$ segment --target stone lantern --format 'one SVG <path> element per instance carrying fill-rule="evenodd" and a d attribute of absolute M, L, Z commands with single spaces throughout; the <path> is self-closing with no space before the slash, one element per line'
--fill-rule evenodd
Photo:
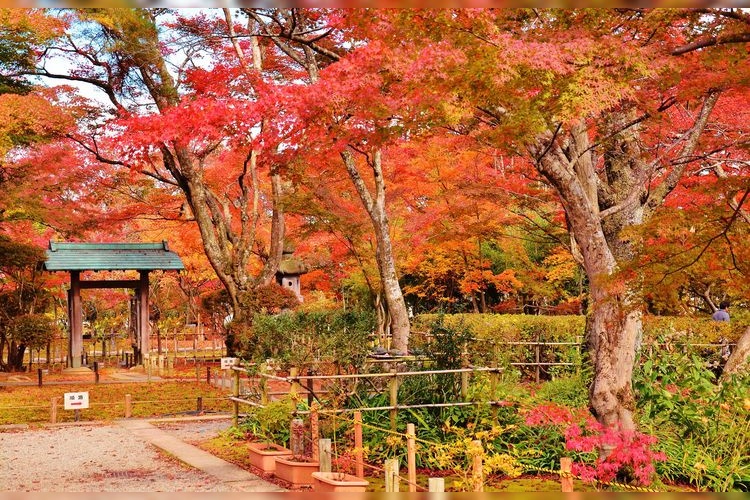
<path fill-rule="evenodd" d="M 285 246 L 276 276 L 277 283 L 284 287 L 292 290 L 295 294 L 300 302 L 304 300 L 301 293 L 300 276 L 307 273 L 308 269 L 302 260 L 293 256 L 294 250 L 293 248 Z"/>

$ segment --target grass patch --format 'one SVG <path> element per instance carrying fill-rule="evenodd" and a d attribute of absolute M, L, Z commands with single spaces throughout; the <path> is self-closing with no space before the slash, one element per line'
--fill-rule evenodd
<path fill-rule="evenodd" d="M 240 440 L 224 432 L 218 436 L 200 443 L 199 446 L 206 451 L 227 461 L 244 468 L 251 471 L 251 466 L 248 453 L 246 446 L 247 440 Z"/>
<path fill-rule="evenodd" d="M 130 393 L 132 401 L 132 418 L 145 418 L 183 415 L 196 412 L 198 396 L 202 398 L 204 412 L 229 412 L 232 404 L 226 400 L 226 391 L 210 386 L 205 383 L 154 382 L 150 383 L 115 384 L 82 384 L 11 387 L 0 388 L 0 425 L 50 422 L 51 398 L 58 397 L 57 422 L 74 422 L 74 411 L 63 410 L 63 395 L 67 392 L 89 392 L 90 408 L 81 410 L 81 420 L 90 421 L 108 421 L 124 417 L 125 405 L 125 395 Z"/>

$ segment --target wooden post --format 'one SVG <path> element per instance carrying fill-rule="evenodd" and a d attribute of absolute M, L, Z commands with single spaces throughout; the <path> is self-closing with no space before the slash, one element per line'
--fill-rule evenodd
<path fill-rule="evenodd" d="M 290 425 L 290 444 L 289 448 L 294 456 L 303 456 L 305 448 L 304 433 L 304 421 L 300 418 L 292 418 Z"/>
<path fill-rule="evenodd" d="M 290 391 L 290 395 L 294 408 L 299 401 L 300 387 L 299 381 L 297 379 L 300 370 L 296 367 L 291 367 L 289 373 L 289 377 L 291 381 Z"/>
<path fill-rule="evenodd" d="M 264 407 L 269 403 L 268 386 L 268 382 L 266 378 L 260 375 L 259 382 L 261 393 L 261 403 Z M 261 367 L 261 375 L 268 370 L 268 366 L 264 363 Z"/>
<path fill-rule="evenodd" d="M 211 383 L 211 368 L 210 366 L 206 366 L 206 381 L 209 386 Z"/>
<path fill-rule="evenodd" d="M 93 365 L 94 367 L 95 383 L 98 384 L 100 380 L 99 367 L 99 362 L 97 361 L 95 361 Z"/>
<path fill-rule="evenodd" d="M 140 337 L 137 341 L 141 358 L 140 360 L 136 360 L 136 363 L 143 363 L 143 356 L 148 357 L 150 353 L 150 334 L 149 311 L 149 271 L 139 271 L 140 280 L 137 291 L 138 299 L 138 322 L 140 326 L 139 333 Z"/>
<path fill-rule="evenodd" d="M 238 370 L 233 370 L 233 396 L 237 399 L 239 396 L 239 385 L 240 374 Z M 239 404 L 237 401 L 233 401 L 233 426 L 238 428 L 239 410 Z"/>
<path fill-rule="evenodd" d="M 473 458 L 472 469 L 472 484 L 474 492 L 484 492 L 483 475 L 483 453 L 482 442 L 479 440 L 472 440 L 472 454 Z"/>
<path fill-rule="evenodd" d="M 407 464 L 409 488 L 409 492 L 417 492 L 416 477 L 416 452 L 415 429 L 415 425 L 411 423 L 407 423 Z"/>
<path fill-rule="evenodd" d="M 573 478 L 571 474 L 572 468 L 572 459 L 569 457 L 562 457 L 560 460 L 560 467 L 561 475 L 560 473 L 561 489 L 562 492 L 573 492 Z"/>
<path fill-rule="evenodd" d="M 83 323 L 82 308 L 80 292 L 80 271 L 70 271 L 71 286 L 68 292 L 69 308 L 69 322 L 70 326 L 69 349 L 68 351 L 69 355 L 70 367 L 75 368 L 81 367 L 81 357 L 83 353 Z"/>
<path fill-rule="evenodd" d="M 469 377 L 469 372 L 461 372 L 461 397 L 463 401 L 466 401 L 468 397 Z M 468 359 L 468 353 L 466 344 L 464 344 L 464 348 L 462 354 L 462 360 L 461 364 L 462 368 L 468 368 L 469 364 Z"/>
<path fill-rule="evenodd" d="M 311 406 L 310 421 L 310 430 L 312 446 L 312 457 L 313 461 L 318 461 L 320 456 L 319 451 L 319 441 L 320 437 L 319 432 L 319 419 L 318 406 L 319 406 L 317 402 L 313 402 Z"/>
<path fill-rule="evenodd" d="M 361 411 L 354 411 L 354 441 L 355 447 L 354 451 L 355 461 L 355 475 L 360 478 L 364 479 L 363 442 L 362 415 Z"/>
<path fill-rule="evenodd" d="M 58 398 L 56 397 L 52 397 L 51 399 L 50 416 L 50 423 L 55 424 L 57 421 L 57 410 Z"/>
<path fill-rule="evenodd" d="M 490 400 L 494 402 L 497 398 L 498 376 L 499 370 L 497 360 L 493 361 L 493 366 L 494 370 L 490 372 Z M 497 422 L 498 406 L 494 404 L 491 407 L 491 412 L 493 424 Z"/>
<path fill-rule="evenodd" d="M 132 397 L 130 394 L 126 394 L 125 397 L 125 418 L 131 418 L 132 412 Z"/>
<path fill-rule="evenodd" d="M 538 385 L 540 382 L 540 373 L 541 351 L 540 338 L 538 334 L 537 337 L 535 347 L 535 380 Z"/>
<path fill-rule="evenodd" d="M 399 462 L 398 458 L 393 458 L 391 459 L 386 459 L 384 464 L 385 472 L 385 492 L 399 492 Z"/>
<path fill-rule="evenodd" d="M 320 464 L 319 466 L 320 472 L 332 472 L 332 456 L 331 439 L 320 439 L 318 444 L 318 448 L 319 460 Z"/>
<path fill-rule="evenodd" d="M 399 382 L 396 369 L 395 368 L 390 370 L 393 375 L 389 381 L 390 397 L 390 406 L 393 407 L 389 412 L 390 414 L 390 426 L 392 431 L 395 431 L 397 426 L 397 417 L 398 411 L 396 407 L 398 406 L 398 396 Z"/>
<path fill-rule="evenodd" d="M 42 387 L 43 383 L 43 373 L 41 368 L 38 368 L 37 372 L 38 382 L 38 386 L 41 387 Z"/>
<path fill-rule="evenodd" d="M 444 478 L 428 478 L 428 492 L 445 492 L 445 482 Z"/>
<path fill-rule="evenodd" d="M 199 415 L 203 413 L 203 398 L 200 396 L 198 396 L 197 399 L 197 414 L 199 414 Z"/>

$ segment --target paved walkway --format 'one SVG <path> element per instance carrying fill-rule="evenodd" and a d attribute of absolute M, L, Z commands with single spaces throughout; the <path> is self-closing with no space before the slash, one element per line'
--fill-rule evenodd
<path fill-rule="evenodd" d="M 171 454 L 183 462 L 215 477 L 236 491 L 253 492 L 281 492 L 286 490 L 266 481 L 251 473 L 233 464 L 223 460 L 197 447 L 184 442 L 144 420 L 119 420 L 118 424 L 140 438 Z"/>

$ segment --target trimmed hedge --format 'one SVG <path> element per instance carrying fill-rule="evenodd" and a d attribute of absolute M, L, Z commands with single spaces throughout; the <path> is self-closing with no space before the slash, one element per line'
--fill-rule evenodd
<path fill-rule="evenodd" d="M 467 328 L 479 339 L 492 339 L 503 342 L 516 341 L 548 341 L 575 342 L 584 336 L 585 316 L 547 316 L 491 314 L 455 314 L 443 316 L 446 325 L 456 327 L 463 326 Z M 713 321 L 709 318 L 653 316 L 645 316 L 644 321 L 644 344 L 657 341 L 700 343 L 717 343 L 722 337 L 734 343 L 742 334 L 746 326 L 744 322 L 736 321 L 729 324 Z M 428 332 L 430 323 L 434 322 L 440 315 L 434 314 L 423 314 L 414 318 L 412 325 L 417 338 L 421 332 Z"/>
<path fill-rule="evenodd" d="M 325 363 L 347 366 L 359 366 L 370 351 L 371 335 L 375 327 L 375 316 L 371 311 L 341 310 L 310 312 L 286 312 L 275 315 L 258 314 L 253 317 L 252 330 L 238 340 L 238 353 L 244 359 L 259 362 L 272 358 L 281 363 L 283 368 L 294 366 L 301 368 L 314 364 Z"/>
<path fill-rule="evenodd" d="M 584 338 L 585 316 L 548 316 L 481 314 L 460 314 L 448 315 L 424 314 L 415 318 L 412 323 L 412 346 L 418 350 L 429 344 L 429 336 L 437 323 L 457 331 L 467 329 L 475 339 L 465 347 L 472 363 L 485 366 L 495 364 L 504 367 L 507 373 L 514 373 L 524 378 L 535 378 L 537 370 L 536 360 L 543 364 L 538 368 L 540 379 L 554 378 L 559 375 L 578 373 L 583 367 L 584 350 L 578 345 Z M 722 338 L 734 343 L 740 337 L 744 329 L 742 322 L 736 321 L 730 324 L 713 321 L 709 318 L 671 317 L 646 316 L 644 320 L 644 328 L 642 346 L 651 350 L 657 344 L 669 344 L 673 345 L 718 343 Z M 720 363 L 721 350 L 714 347 L 696 347 L 693 351 L 706 360 Z M 534 346 L 535 342 L 561 343 L 570 342 L 575 345 Z M 508 345 L 515 342 L 521 345 Z"/>

